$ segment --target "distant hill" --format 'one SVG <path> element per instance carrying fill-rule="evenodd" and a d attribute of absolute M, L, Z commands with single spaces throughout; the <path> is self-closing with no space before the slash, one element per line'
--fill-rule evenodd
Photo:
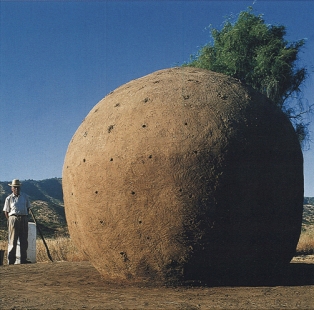
<path fill-rule="evenodd" d="M 21 190 L 29 196 L 31 202 L 32 210 L 38 223 L 45 236 L 62 235 L 67 234 L 67 228 L 64 209 L 62 187 L 62 178 L 54 178 L 39 181 L 29 180 L 22 181 L 22 186 Z M 11 182 L 0 182 L 0 200 L 1 210 L 3 207 L 5 199 L 11 192 L 10 186 L 7 184 Z M 4 233 L 1 234 L 1 230 L 6 230 L 6 220 L 1 211 L 0 223 L 0 237 L 3 237 Z M 29 218 L 32 222 L 31 216 Z"/>
<path fill-rule="evenodd" d="M 304 205 L 310 205 L 314 206 L 314 197 L 304 197 Z"/>
<path fill-rule="evenodd" d="M 40 200 L 59 204 L 63 205 L 62 182 L 62 178 L 53 178 L 51 179 L 47 179 L 39 181 L 31 180 L 21 181 L 22 185 L 21 190 L 27 194 L 32 201 L 36 200 Z M 6 198 L 11 192 L 11 187 L 7 184 L 12 183 L 8 181 L 6 182 L 0 182 L 0 200 L 2 204 Z"/>
<path fill-rule="evenodd" d="M 62 188 L 62 178 L 53 178 L 39 181 L 31 180 L 22 181 L 22 191 L 29 195 L 31 202 L 33 213 L 34 213 L 38 223 L 45 236 L 50 237 L 57 235 L 63 235 L 68 234 L 64 208 Z M 314 225 L 314 197 L 304 197 L 304 201 L 303 224 L 308 225 Z M 5 199 L 12 191 L 8 185 L 9 181 L 7 182 L 0 182 L 0 205 L 2 210 Z M 6 224 L 6 219 L 1 211 L 0 222 L 0 239 L 6 238 L 7 229 Z"/>

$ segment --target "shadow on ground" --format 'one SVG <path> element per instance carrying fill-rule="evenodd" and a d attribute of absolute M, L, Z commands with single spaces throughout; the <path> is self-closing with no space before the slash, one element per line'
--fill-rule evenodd
<path fill-rule="evenodd" d="M 256 287 L 261 286 L 305 286 L 314 285 L 314 264 L 300 263 L 290 263 L 290 264 L 277 270 L 275 269 L 271 270 L 262 270 L 251 273 L 246 273 L 242 271 L 234 272 L 227 272 L 223 274 L 217 274 L 213 275 L 212 279 L 200 281 L 187 281 L 183 283 L 183 285 L 200 286 L 252 286 Z"/>

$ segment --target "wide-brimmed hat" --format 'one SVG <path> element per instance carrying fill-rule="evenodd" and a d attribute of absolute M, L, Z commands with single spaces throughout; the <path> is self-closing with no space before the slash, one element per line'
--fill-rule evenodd
<path fill-rule="evenodd" d="M 20 186 L 23 184 L 17 179 L 13 179 L 12 182 L 12 184 L 8 184 L 9 186 L 14 187 Z"/>

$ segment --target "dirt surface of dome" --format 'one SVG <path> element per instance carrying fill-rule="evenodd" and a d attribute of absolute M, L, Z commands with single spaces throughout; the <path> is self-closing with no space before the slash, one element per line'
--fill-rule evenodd
<path fill-rule="evenodd" d="M 174 68 L 158 71 L 123 85 L 105 97 L 91 110 L 74 135 L 66 153 L 63 170 L 63 187 L 66 215 L 71 237 L 79 248 L 86 253 L 91 262 L 106 279 L 133 282 L 175 283 L 181 281 L 220 278 L 224 273 L 245 272 L 251 276 L 259 270 L 276 267 L 289 262 L 294 255 L 301 228 L 303 201 L 303 159 L 300 146 L 291 124 L 282 111 L 260 94 L 236 80 L 218 73 L 194 68 Z"/>

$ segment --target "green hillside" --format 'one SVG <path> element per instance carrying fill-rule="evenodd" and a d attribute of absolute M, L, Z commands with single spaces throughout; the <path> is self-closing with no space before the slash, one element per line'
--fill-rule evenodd
<path fill-rule="evenodd" d="M 31 202 L 33 212 L 40 227 L 46 237 L 52 237 L 58 235 L 66 235 L 68 234 L 63 201 L 62 184 L 62 178 L 54 178 L 39 181 L 31 180 L 22 181 L 22 191 L 29 195 Z M 304 200 L 303 225 L 314 225 L 314 197 L 305 197 Z M 8 185 L 9 181 L 5 182 L 0 182 L 0 200 L 1 210 L 2 210 L 5 199 L 11 192 L 10 186 Z M 6 220 L 2 211 L 1 213 L 0 220 L 0 238 L 3 240 L 7 238 L 7 233 Z M 31 215 L 29 217 L 30 221 L 32 221 Z"/>
<path fill-rule="evenodd" d="M 62 178 L 54 178 L 39 181 L 29 180 L 22 181 L 22 186 L 21 191 L 25 192 L 30 198 L 32 209 L 38 224 L 45 236 L 50 237 L 57 235 L 62 235 L 67 234 L 67 228 L 63 203 L 62 184 Z M 0 182 L 0 198 L 1 210 L 3 207 L 5 199 L 11 192 L 10 186 L 7 184 L 11 182 Z M 6 238 L 6 219 L 1 211 L 0 224 L 0 235 L 1 239 Z M 28 220 L 32 221 L 32 217 L 30 215 Z"/>

